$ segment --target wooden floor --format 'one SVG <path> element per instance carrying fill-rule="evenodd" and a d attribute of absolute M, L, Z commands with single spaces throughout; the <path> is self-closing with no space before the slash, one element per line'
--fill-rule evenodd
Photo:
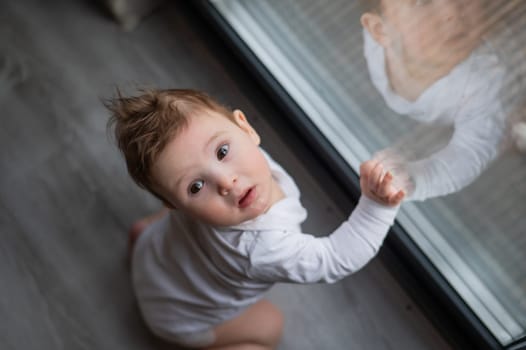
<path fill-rule="evenodd" d="M 304 228 L 309 232 L 328 234 L 347 215 L 336 208 L 335 201 L 316 182 L 291 140 L 285 140 L 274 122 L 282 118 L 221 42 L 211 35 L 184 1 L 170 1 L 132 32 L 124 32 L 92 1 L 53 1 L 21 0 L 0 2 L 0 103 L 2 114 L 0 121 L 0 233 L 2 241 L 0 245 L 0 349 L 48 350 L 67 349 L 176 349 L 153 337 L 144 326 L 135 303 L 126 262 L 126 231 L 133 220 L 158 208 L 158 202 L 135 186 L 127 176 L 123 162 L 106 130 L 107 115 L 99 99 L 112 95 L 113 86 L 132 86 L 136 83 L 164 87 L 185 87 L 205 90 L 229 105 L 244 110 L 262 136 L 264 147 L 296 177 L 304 193 L 304 203 L 311 214 Z M 286 317 L 286 330 L 280 349 L 405 349 L 450 349 L 448 345 L 379 261 L 375 260 L 363 270 L 335 285 L 277 285 L 268 297 L 283 309 Z"/>

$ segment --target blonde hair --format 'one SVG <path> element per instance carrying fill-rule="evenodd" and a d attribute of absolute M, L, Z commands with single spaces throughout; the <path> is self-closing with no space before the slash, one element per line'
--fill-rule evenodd
<path fill-rule="evenodd" d="M 154 190 L 155 182 L 152 176 L 152 167 L 157 158 L 169 141 L 188 125 L 189 119 L 199 113 L 210 111 L 216 112 L 233 121 L 233 113 L 228 109 L 206 94 L 195 90 L 185 89 L 143 89 L 139 90 L 140 94 L 135 96 L 123 96 L 121 92 L 117 87 L 115 96 L 105 101 L 104 104 L 111 114 L 108 124 L 108 131 L 114 126 L 114 134 L 119 148 L 125 159 L 128 172 L 134 181 L 141 187 L 146 189 L 161 200 L 166 200 Z"/>

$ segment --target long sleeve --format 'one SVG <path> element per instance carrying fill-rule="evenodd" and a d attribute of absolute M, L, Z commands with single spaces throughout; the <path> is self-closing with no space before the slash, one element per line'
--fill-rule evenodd
<path fill-rule="evenodd" d="M 285 282 L 308 283 L 325 282 L 332 283 L 358 270 L 368 263 L 376 254 L 381 246 L 386 235 L 395 218 L 398 208 L 389 208 L 378 204 L 363 195 L 357 206 L 348 219 L 339 226 L 333 233 L 325 237 L 316 237 L 309 234 L 296 232 L 275 230 L 258 232 L 251 249 L 250 256 L 250 266 L 247 274 L 257 280 L 269 282 Z"/>
<path fill-rule="evenodd" d="M 407 197 L 411 200 L 421 200 L 444 195 L 458 191 L 473 182 L 487 167 L 494 158 L 498 155 L 505 132 L 505 122 L 506 116 L 500 100 L 497 95 L 497 87 L 483 91 L 474 91 L 458 110 L 452 137 L 446 146 L 429 157 L 424 159 L 408 163 L 407 167 L 409 175 L 414 181 L 414 192 Z"/>

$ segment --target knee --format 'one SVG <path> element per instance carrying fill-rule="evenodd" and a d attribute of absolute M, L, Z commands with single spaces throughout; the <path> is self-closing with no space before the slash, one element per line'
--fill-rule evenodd
<path fill-rule="evenodd" d="M 269 340 L 269 345 L 274 348 L 279 342 L 282 336 L 284 327 L 284 316 L 280 309 L 271 303 L 267 301 L 262 301 L 260 306 L 265 309 L 265 312 L 267 316 L 265 321 L 260 325 L 260 328 L 265 335 L 265 338 Z"/>
<path fill-rule="evenodd" d="M 216 342 L 211 346 L 218 349 L 223 346 L 235 344 L 247 344 L 246 348 L 271 349 L 276 348 L 282 336 L 284 325 L 284 317 L 281 311 L 271 303 L 265 300 L 261 300 L 250 307 L 237 317 L 220 325 L 216 326 L 214 330 L 216 338 Z M 245 348 L 241 346 L 238 348 Z"/>

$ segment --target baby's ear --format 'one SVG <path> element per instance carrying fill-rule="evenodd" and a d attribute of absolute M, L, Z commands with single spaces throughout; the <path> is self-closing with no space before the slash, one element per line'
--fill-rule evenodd
<path fill-rule="evenodd" d="M 235 121 L 238 126 L 250 136 L 256 145 L 259 145 L 261 141 L 260 137 L 253 127 L 250 124 L 241 110 L 234 110 L 233 114 L 234 118 Z"/>
<path fill-rule="evenodd" d="M 366 29 L 375 41 L 379 44 L 384 47 L 387 45 L 388 36 L 385 30 L 385 24 L 383 20 L 379 14 L 367 12 L 361 16 L 360 21 L 364 29 Z"/>

